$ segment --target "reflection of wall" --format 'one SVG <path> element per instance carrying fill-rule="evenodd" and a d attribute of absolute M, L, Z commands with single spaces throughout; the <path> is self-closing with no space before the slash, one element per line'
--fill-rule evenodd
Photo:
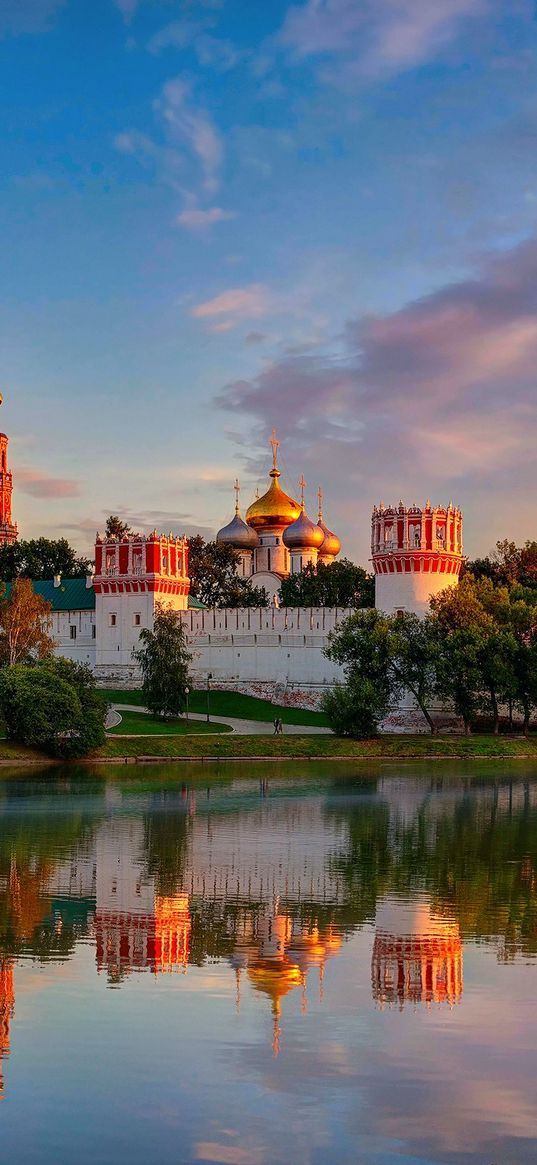
<path fill-rule="evenodd" d="M 376 929 L 372 958 L 372 997 L 380 1004 L 398 1003 L 401 1008 L 407 1003 L 447 1003 L 451 1005 L 461 1000 L 463 989 L 462 943 L 457 921 L 434 915 L 426 898 L 409 902 L 386 898 L 377 911 Z"/>
<path fill-rule="evenodd" d="M 9 959 L 0 959 L 0 1099 L 3 1098 L 4 1092 L 3 1087 L 2 1060 L 4 1056 L 9 1054 L 10 1048 L 10 1023 L 13 1013 L 15 997 L 14 990 L 13 961 Z"/>

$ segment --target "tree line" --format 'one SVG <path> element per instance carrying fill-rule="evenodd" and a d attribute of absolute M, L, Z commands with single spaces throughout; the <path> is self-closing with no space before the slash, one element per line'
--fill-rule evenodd
<path fill-rule="evenodd" d="M 518 584 L 502 585 L 483 574 L 479 579 L 467 571 L 457 586 L 445 590 L 431 600 L 429 613 L 422 619 L 410 612 L 389 616 L 377 610 L 358 611 L 338 626 L 329 638 L 326 655 L 344 668 L 345 682 L 334 687 L 324 698 L 324 706 L 337 735 L 366 736 L 376 733 L 382 720 L 410 693 L 433 734 L 436 730 L 434 704 L 451 705 L 468 735 L 482 717 L 491 723 L 495 734 L 500 730 L 502 709 L 506 709 L 510 728 L 516 714 L 526 735 L 537 708 L 537 590 Z"/>

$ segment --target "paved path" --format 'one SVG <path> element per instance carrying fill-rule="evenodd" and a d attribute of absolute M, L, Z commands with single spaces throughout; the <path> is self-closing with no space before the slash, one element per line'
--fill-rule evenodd
<path fill-rule="evenodd" d="M 274 735 L 273 723 L 267 722 L 211 715 L 211 722 L 229 725 L 235 733 L 242 735 Z M 326 727 L 283 724 L 283 735 L 290 735 L 331 734 L 331 730 Z M 148 714 L 149 710 L 138 705 L 121 704 L 115 703 L 111 706 L 119 713 L 128 711 Z M 206 721 L 206 715 L 189 712 L 189 719 L 199 721 Z M 119 737 L 120 733 L 114 733 Z"/>

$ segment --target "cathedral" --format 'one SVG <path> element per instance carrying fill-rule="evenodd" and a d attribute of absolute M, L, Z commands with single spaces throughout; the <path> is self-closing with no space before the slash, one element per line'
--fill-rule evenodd
<path fill-rule="evenodd" d="M 277 603 L 282 580 L 292 574 L 299 573 L 306 565 L 331 564 L 342 549 L 340 540 L 324 523 L 322 508 L 322 490 L 318 491 L 319 510 L 316 523 L 306 514 L 304 494 L 306 484 L 303 475 L 298 483 L 301 491 L 300 504 L 283 491 L 279 480 L 281 476 L 277 461 L 279 443 L 273 430 L 271 441 L 273 464 L 269 474 L 271 481 L 268 489 L 261 497 L 257 497 L 247 510 L 245 521 L 241 516 L 239 504 L 239 481 L 235 482 L 236 503 L 234 518 L 217 533 L 217 541 L 233 548 L 239 554 L 239 575 L 249 579 L 253 586 L 265 589 L 272 603 Z"/>

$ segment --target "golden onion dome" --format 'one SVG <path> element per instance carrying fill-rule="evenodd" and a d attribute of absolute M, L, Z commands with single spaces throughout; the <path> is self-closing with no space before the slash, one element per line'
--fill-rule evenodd
<path fill-rule="evenodd" d="M 272 479 L 269 489 L 252 503 L 246 512 L 246 522 L 257 531 L 273 527 L 280 528 L 286 528 L 297 519 L 300 514 L 300 506 L 282 490 L 278 480 L 280 476 L 279 470 L 274 466 L 270 473 Z"/>
<path fill-rule="evenodd" d="M 341 543 L 339 538 L 326 526 L 321 514 L 317 524 L 324 534 L 324 540 L 320 548 L 319 553 L 320 557 L 327 556 L 334 557 L 338 555 L 341 549 Z"/>
<path fill-rule="evenodd" d="M 290 550 L 296 550 L 319 549 L 323 544 L 325 537 L 323 530 L 310 519 L 303 508 L 302 508 L 298 518 L 290 525 L 285 529 L 283 536 L 283 541 L 286 547 Z"/>

